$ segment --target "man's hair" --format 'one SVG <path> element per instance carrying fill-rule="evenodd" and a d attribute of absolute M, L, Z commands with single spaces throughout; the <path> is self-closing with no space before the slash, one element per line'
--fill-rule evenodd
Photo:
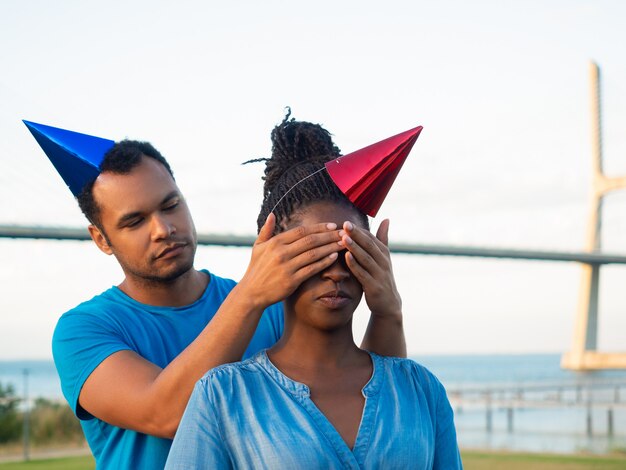
<path fill-rule="evenodd" d="M 290 109 L 282 122 L 274 128 L 271 134 L 272 146 L 272 156 L 248 161 L 247 163 L 262 161 L 266 163 L 262 206 L 257 221 L 258 232 L 264 224 L 270 212 L 274 212 L 276 219 L 276 232 L 281 232 L 293 213 L 306 206 L 316 202 L 327 201 L 344 205 L 353 209 L 361 216 L 364 227 L 369 228 L 368 217 L 357 208 L 352 203 L 335 184 L 324 167 L 325 162 L 341 156 L 339 148 L 335 145 L 329 132 L 318 124 L 290 119 Z"/>
<path fill-rule="evenodd" d="M 104 158 L 99 167 L 101 173 L 108 172 L 116 174 L 128 174 L 137 166 L 141 163 L 143 157 L 153 158 L 162 164 L 173 177 L 173 173 L 166 159 L 148 142 L 129 140 L 123 140 L 118 142 L 106 153 Z M 104 233 L 100 218 L 100 209 L 93 195 L 93 189 L 96 179 L 93 180 L 86 184 L 77 198 L 78 203 L 81 210 L 88 220 Z"/>

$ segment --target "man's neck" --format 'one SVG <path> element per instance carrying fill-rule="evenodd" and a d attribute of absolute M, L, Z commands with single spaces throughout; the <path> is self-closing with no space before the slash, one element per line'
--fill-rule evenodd
<path fill-rule="evenodd" d="M 188 271 L 170 282 L 153 281 L 135 277 L 127 274 L 124 280 L 118 287 L 127 295 L 138 302 L 149 305 L 156 306 L 177 307 L 189 305 L 198 300 L 203 294 L 210 280 L 209 276 L 205 273 L 196 270 L 192 268 Z"/>

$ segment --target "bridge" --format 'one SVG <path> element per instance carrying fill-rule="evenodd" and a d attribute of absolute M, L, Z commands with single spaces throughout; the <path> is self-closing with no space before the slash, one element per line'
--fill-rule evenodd
<path fill-rule="evenodd" d="M 392 253 L 416 255 L 432 255 L 526 260 L 568 262 L 577 262 L 590 265 L 619 264 L 626 264 L 626 255 L 615 254 L 580 252 L 567 252 L 477 247 L 446 245 L 398 243 L 390 243 L 389 248 Z M 86 228 L 56 227 L 13 225 L 0 225 L 0 238 L 90 241 L 91 238 Z M 206 233 L 197 235 L 199 245 L 207 245 L 227 247 L 251 247 L 255 240 L 256 236 L 247 236 L 227 234 Z"/>

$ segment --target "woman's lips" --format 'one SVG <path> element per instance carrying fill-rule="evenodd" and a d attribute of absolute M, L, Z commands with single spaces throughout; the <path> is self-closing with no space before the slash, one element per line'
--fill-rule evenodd
<path fill-rule="evenodd" d="M 318 300 L 320 302 L 326 307 L 330 309 L 339 309 L 344 307 L 350 303 L 351 299 L 349 295 L 342 291 L 332 291 L 334 292 L 329 292 L 319 297 Z"/>

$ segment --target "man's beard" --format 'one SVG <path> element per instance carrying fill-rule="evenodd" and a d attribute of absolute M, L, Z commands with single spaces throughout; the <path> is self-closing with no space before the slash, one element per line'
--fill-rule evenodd
<path fill-rule="evenodd" d="M 173 282 L 193 268 L 193 260 L 178 267 L 174 271 L 160 275 L 158 274 L 149 274 L 143 273 L 133 272 L 136 278 L 139 278 L 150 284 L 169 284 Z"/>
<path fill-rule="evenodd" d="M 172 283 L 191 270 L 193 266 L 195 255 L 195 246 L 193 246 L 191 256 L 182 264 L 175 266 L 171 271 L 162 273 L 148 268 L 141 269 L 124 263 L 118 258 L 118 261 L 122 267 L 124 272 L 131 275 L 137 281 L 149 286 L 167 285 Z"/>

